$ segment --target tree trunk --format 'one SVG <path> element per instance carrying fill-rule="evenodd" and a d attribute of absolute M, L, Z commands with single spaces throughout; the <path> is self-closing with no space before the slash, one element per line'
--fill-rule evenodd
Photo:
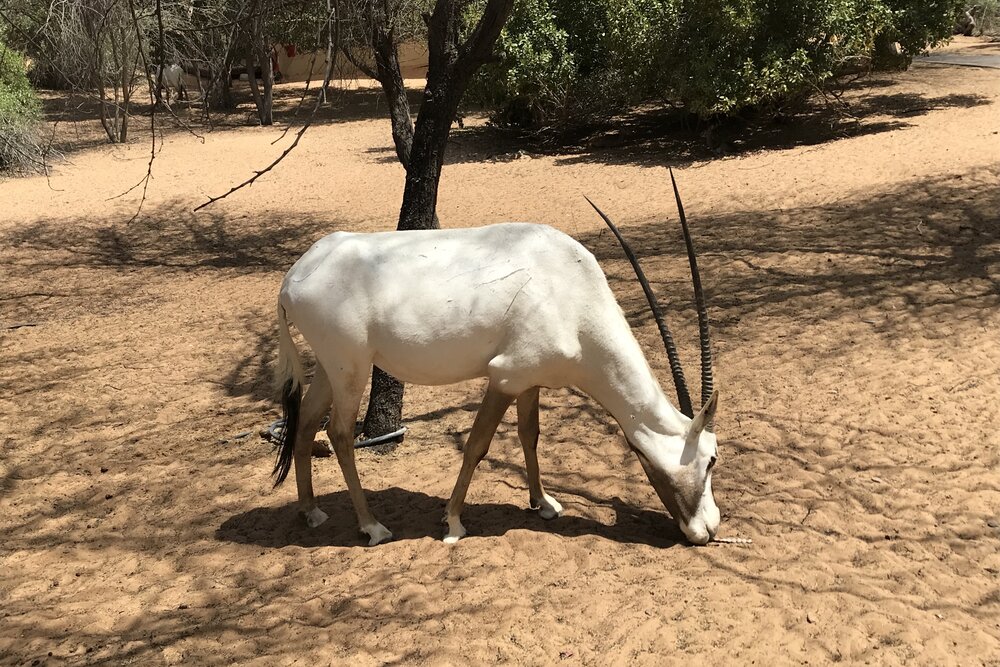
<path fill-rule="evenodd" d="M 121 136 L 122 122 L 121 124 L 122 107 L 120 103 L 120 75 L 124 70 L 124 52 L 126 45 L 115 32 L 111 28 L 109 43 L 111 51 L 112 63 L 114 67 L 110 74 L 111 86 L 114 96 L 114 110 L 113 127 L 115 135 L 115 141 L 119 143 L 123 143 Z"/>
<path fill-rule="evenodd" d="M 394 432 L 401 427 L 401 414 L 404 386 L 401 382 L 378 367 L 373 367 L 370 397 L 364 420 L 363 431 L 367 439 Z M 401 436 L 395 443 L 402 441 Z M 388 451 L 385 447 L 382 451 Z"/>
<path fill-rule="evenodd" d="M 397 157 L 404 168 L 408 168 L 414 131 L 410 108 L 401 72 L 397 46 L 389 33 L 381 32 L 373 37 L 373 48 L 375 59 L 377 77 L 382 87 L 389 109 L 392 134 Z"/>
<path fill-rule="evenodd" d="M 458 106 L 459 98 L 454 99 L 447 87 L 449 81 L 436 88 L 432 88 L 429 77 L 420 109 L 411 150 L 400 214 L 397 229 L 406 230 L 439 228 L 436 213 L 437 194 L 451 125 Z"/>
<path fill-rule="evenodd" d="M 110 143 L 116 143 L 116 134 L 110 123 L 107 112 L 105 90 L 102 84 L 98 83 L 95 88 L 99 97 L 99 118 L 102 126 L 107 136 Z"/>
<path fill-rule="evenodd" d="M 326 0 L 326 6 L 328 15 L 327 28 L 327 46 L 323 82 L 319 97 L 322 104 L 329 103 L 331 92 L 330 81 L 336 57 L 340 48 L 340 26 L 341 22 L 339 0 Z"/>
<path fill-rule="evenodd" d="M 415 128 L 412 123 L 396 49 L 390 27 L 383 23 L 373 32 L 372 43 L 378 77 L 390 108 L 393 138 L 398 158 L 406 169 L 406 179 L 397 230 L 435 229 L 440 227 L 436 212 L 437 193 L 449 134 L 460 101 L 473 75 L 486 60 L 512 8 L 513 0 L 488 0 L 481 19 L 465 44 L 459 41 L 460 3 L 455 0 L 438 0 L 428 21 L 429 59 L 427 81 Z M 373 371 L 371 392 L 363 430 L 369 438 L 397 430 L 401 423 L 403 384 L 377 367 Z"/>
<path fill-rule="evenodd" d="M 273 72 L 268 41 L 263 35 L 258 33 L 255 40 L 257 60 L 261 68 L 263 92 L 261 99 L 261 105 L 258 110 L 262 126 L 269 126 L 273 124 Z"/>
<path fill-rule="evenodd" d="M 398 226 L 399 230 L 432 228 L 435 220 L 438 187 L 450 130 L 462 97 L 473 75 L 488 58 L 513 5 L 513 0 L 489 0 L 477 25 L 465 42 L 460 41 L 462 3 L 455 0 L 437 0 L 432 15 L 427 19 L 429 53 L 427 82 L 416 123 Z"/>
<path fill-rule="evenodd" d="M 263 102 L 261 94 L 255 74 L 255 70 L 253 50 L 252 46 L 248 46 L 244 60 L 252 97 L 258 114 L 258 120 L 261 125 L 264 125 Z"/>
<path fill-rule="evenodd" d="M 127 142 L 128 132 L 128 97 L 123 97 L 122 114 L 119 126 L 119 142 L 123 144 Z"/>
<path fill-rule="evenodd" d="M 376 70 L 372 73 L 380 83 L 389 108 L 393 140 L 397 156 L 404 169 L 408 169 L 414 133 L 412 117 L 399 62 L 397 46 L 388 30 L 377 30 L 373 33 L 371 46 L 374 55 Z M 396 431 L 401 427 L 402 402 L 404 393 L 404 384 L 378 367 L 373 367 L 370 396 L 364 419 L 363 430 L 367 437 L 375 437 Z M 440 228 L 439 222 L 435 215 L 430 228 Z"/>
<path fill-rule="evenodd" d="M 123 63 L 121 71 L 122 105 L 122 119 L 119 129 L 120 143 L 127 143 L 129 114 L 134 73 L 138 67 L 139 55 L 137 51 L 129 67 L 128 60 L 125 56 L 123 46 Z"/>
<path fill-rule="evenodd" d="M 95 58 L 94 56 L 95 67 L 92 73 L 93 80 L 92 84 L 97 94 L 99 101 L 99 119 L 110 143 L 116 143 L 116 134 L 110 122 L 107 111 L 106 90 L 101 75 L 103 67 L 103 59 L 100 51 L 99 46 L 95 46 Z"/>
<path fill-rule="evenodd" d="M 212 72 L 212 76 L 208 82 L 207 95 L 208 104 L 206 105 L 206 109 L 210 107 L 215 109 L 219 109 L 225 111 L 231 111 L 235 107 L 232 93 L 230 73 L 233 62 L 227 57 L 221 70 Z"/>
<path fill-rule="evenodd" d="M 235 110 L 236 106 L 232 88 L 232 81 L 230 77 L 229 66 L 220 82 L 218 91 L 221 108 L 227 111 Z"/>

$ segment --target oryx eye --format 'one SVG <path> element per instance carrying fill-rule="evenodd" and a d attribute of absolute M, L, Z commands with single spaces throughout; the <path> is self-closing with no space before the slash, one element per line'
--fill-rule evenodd
<path fill-rule="evenodd" d="M 711 471 L 715 464 L 716 464 L 717 458 L 716 456 L 712 456 L 709 462 L 707 467 L 707 471 Z"/>

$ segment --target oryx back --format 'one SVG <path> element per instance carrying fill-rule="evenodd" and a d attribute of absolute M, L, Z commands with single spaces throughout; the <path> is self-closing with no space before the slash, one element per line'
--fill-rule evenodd
<path fill-rule="evenodd" d="M 591 332 L 621 315 L 595 257 L 574 239 L 545 225 L 510 223 L 479 228 L 366 234 L 336 233 L 321 239 L 291 268 L 282 287 L 281 303 L 331 375 L 351 359 L 374 363 L 405 382 L 434 385 L 447 384 L 478 377 L 491 377 L 514 393 L 531 386 L 563 386 L 578 380 L 573 368 L 581 353 L 580 331 Z"/>

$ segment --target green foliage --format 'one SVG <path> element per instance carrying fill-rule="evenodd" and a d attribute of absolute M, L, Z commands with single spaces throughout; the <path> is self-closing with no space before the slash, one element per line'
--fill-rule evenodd
<path fill-rule="evenodd" d="M 18 53 L 10 49 L 0 41 L 0 113 L 24 118 L 32 122 L 37 121 L 40 115 L 40 103 L 27 78 L 24 58 Z"/>
<path fill-rule="evenodd" d="M 837 70 L 854 59 L 870 56 L 874 48 L 874 38 L 887 25 L 889 14 L 879 3 L 838 0 L 680 0 L 676 30 L 664 46 L 667 71 L 664 76 L 646 82 L 664 87 L 668 97 L 684 103 L 690 110 L 702 116 L 736 113 L 743 108 L 777 104 L 822 86 Z"/>
<path fill-rule="evenodd" d="M 884 0 L 884 5 L 888 13 L 888 18 L 877 37 L 875 60 L 878 66 L 881 62 L 885 45 L 895 42 L 900 44 L 904 53 L 912 55 L 919 53 L 930 46 L 934 46 L 952 35 L 956 15 L 963 4 L 961 0 Z"/>
<path fill-rule="evenodd" d="M 556 24 L 555 16 L 547 0 L 522 0 L 517 3 L 495 48 L 496 62 L 484 66 L 472 86 L 470 96 L 489 105 L 503 108 L 501 123 L 520 125 L 532 124 L 553 110 L 567 110 L 570 104 L 567 96 L 579 77 L 579 68 L 574 56 L 570 51 L 568 33 Z"/>
<path fill-rule="evenodd" d="M 38 142 L 37 125 L 41 117 L 41 108 L 40 103 L 27 78 L 24 57 L 9 48 L 0 41 L 0 170 L 34 170 L 39 166 L 40 156 L 40 147 Z"/>
<path fill-rule="evenodd" d="M 499 62 L 484 71 L 474 92 L 479 100 L 502 110 L 500 121 L 519 122 L 525 118 L 510 118 L 510 109 L 530 109 L 530 121 L 586 120 L 589 114 L 605 113 L 643 99 L 663 99 L 680 104 L 703 117 L 738 114 L 743 109 L 781 105 L 830 84 L 839 75 L 869 68 L 905 65 L 914 54 L 950 36 L 958 0 L 519 0 L 497 47 Z"/>

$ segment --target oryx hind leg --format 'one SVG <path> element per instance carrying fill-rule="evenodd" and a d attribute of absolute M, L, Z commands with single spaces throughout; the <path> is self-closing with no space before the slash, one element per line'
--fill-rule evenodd
<path fill-rule="evenodd" d="M 302 400 L 293 456 L 297 489 L 300 509 L 310 527 L 318 527 L 329 517 L 316 505 L 311 476 L 311 459 L 313 452 L 315 437 L 323 417 L 329 413 L 332 399 L 332 390 L 326 374 L 321 366 L 317 365 L 315 375 Z"/>
<path fill-rule="evenodd" d="M 392 538 L 391 532 L 375 519 L 370 510 L 357 471 L 355 459 L 354 433 L 361 399 L 367 377 L 367 372 L 351 372 L 334 381 L 333 392 L 333 407 L 327 432 L 339 462 L 357 518 L 360 530 L 369 536 L 369 546 L 373 546 Z"/>
<path fill-rule="evenodd" d="M 561 504 L 545 492 L 541 483 L 537 455 L 537 444 L 539 436 L 539 387 L 534 387 L 520 394 L 517 399 L 518 434 L 524 453 L 529 491 L 529 503 L 531 508 L 539 510 L 539 515 L 545 519 L 552 519 L 560 516 L 563 510 Z"/>
<path fill-rule="evenodd" d="M 449 527 L 444 539 L 445 543 L 455 543 L 467 533 L 461 522 L 460 517 L 468 489 L 476 467 L 488 451 L 491 442 L 499 424 L 514 398 L 498 391 L 490 384 L 476 418 L 464 449 L 463 462 L 456 484 L 446 509 L 445 521 Z"/>

